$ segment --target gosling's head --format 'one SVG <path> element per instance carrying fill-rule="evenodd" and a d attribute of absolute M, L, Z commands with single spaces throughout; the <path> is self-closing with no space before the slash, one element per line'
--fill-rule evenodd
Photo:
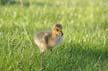
<path fill-rule="evenodd" d="M 63 37 L 62 26 L 62 25 L 58 23 L 56 24 L 54 24 L 52 28 L 53 35 L 54 34 L 57 36 L 61 34 Z"/>

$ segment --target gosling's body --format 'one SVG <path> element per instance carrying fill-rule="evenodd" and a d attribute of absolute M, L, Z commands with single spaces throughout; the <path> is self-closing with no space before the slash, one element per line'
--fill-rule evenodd
<path fill-rule="evenodd" d="M 50 31 L 45 32 L 41 31 L 43 32 L 39 32 L 35 35 L 34 40 L 36 44 L 42 53 L 43 52 L 44 52 L 48 49 L 52 50 L 53 46 L 54 47 L 62 41 L 63 32 L 61 30 L 62 28 L 60 24 L 55 24 L 52 28 L 52 30 Z"/>

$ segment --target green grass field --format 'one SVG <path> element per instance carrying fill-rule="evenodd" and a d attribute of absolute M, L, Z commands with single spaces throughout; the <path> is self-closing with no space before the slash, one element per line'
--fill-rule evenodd
<path fill-rule="evenodd" d="M 47 51 L 43 57 L 45 69 L 45 71 L 108 71 L 108 1 L 106 0 L 32 0 L 31 2 L 30 0 L 30 5 L 26 5 L 26 3 L 22 8 L 19 3 L 12 4 L 6 5 L 0 5 L 0 71 L 40 71 L 41 65 L 41 55 L 38 48 L 37 47 L 34 43 L 32 38 L 33 38 L 34 33 L 45 29 L 50 29 L 51 26 L 57 22 L 61 22 L 63 26 L 63 30 L 64 34 L 63 41 L 57 48 L 54 48 L 52 52 Z"/>

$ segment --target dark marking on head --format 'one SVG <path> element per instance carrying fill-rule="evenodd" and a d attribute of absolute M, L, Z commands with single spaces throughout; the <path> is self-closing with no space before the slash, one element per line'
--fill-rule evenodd
<path fill-rule="evenodd" d="M 59 28 L 57 29 L 62 30 L 62 25 L 58 23 L 56 25 L 55 23 L 52 29 L 56 29 Z"/>
<path fill-rule="evenodd" d="M 55 24 L 55 27 L 62 29 L 62 25 L 58 23 L 59 24 Z"/>

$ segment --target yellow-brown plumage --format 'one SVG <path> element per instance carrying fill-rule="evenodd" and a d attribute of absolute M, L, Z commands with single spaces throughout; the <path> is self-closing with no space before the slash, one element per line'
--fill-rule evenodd
<path fill-rule="evenodd" d="M 41 52 L 45 52 L 47 49 L 51 49 L 61 42 L 63 35 L 62 29 L 62 25 L 60 24 L 55 24 L 49 32 L 46 31 L 44 32 L 45 31 L 39 32 L 34 36 L 34 41 L 36 45 L 37 45 Z"/>

